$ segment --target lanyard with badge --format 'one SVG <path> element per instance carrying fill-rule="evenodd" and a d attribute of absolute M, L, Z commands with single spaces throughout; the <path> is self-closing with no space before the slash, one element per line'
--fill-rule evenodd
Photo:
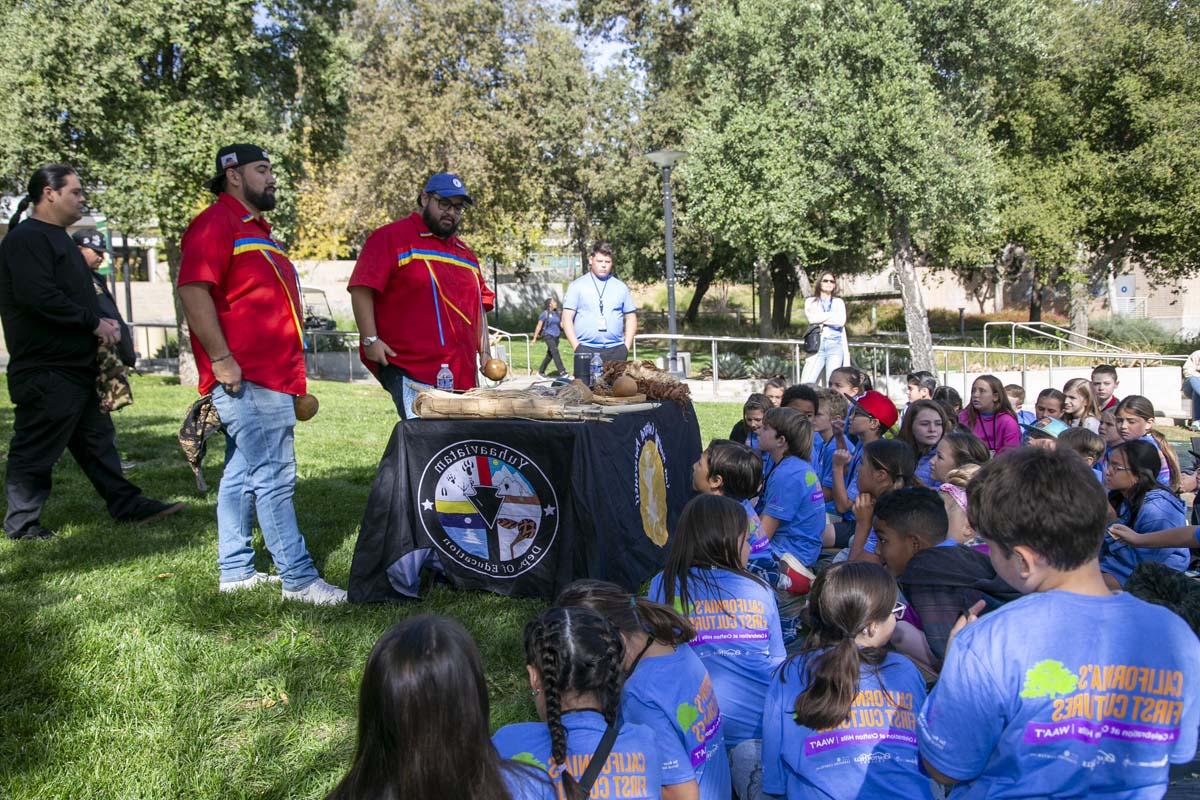
<path fill-rule="evenodd" d="M 598 298 L 599 318 L 597 329 L 599 331 L 607 331 L 607 321 L 605 316 L 603 298 L 608 286 L 608 280 L 603 281 L 603 290 L 598 286 L 594 275 L 590 275 L 591 279 Z"/>

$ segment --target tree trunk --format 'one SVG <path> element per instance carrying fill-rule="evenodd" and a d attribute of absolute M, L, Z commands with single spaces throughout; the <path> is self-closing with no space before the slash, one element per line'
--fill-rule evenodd
<path fill-rule="evenodd" d="M 893 266 L 899 279 L 908 341 L 911 353 L 913 371 L 928 371 L 936 374 L 936 367 L 932 347 L 932 339 L 922 293 L 918 278 L 907 218 L 901 217 L 894 226 L 892 234 L 893 250 Z"/>
<path fill-rule="evenodd" d="M 1081 242 L 1077 247 L 1077 255 L 1076 262 L 1069 276 L 1069 292 L 1070 326 L 1073 333 L 1071 343 L 1078 346 L 1085 344 L 1089 331 L 1088 315 L 1090 300 L 1090 283 L 1088 273 L 1089 261 L 1087 248 Z"/>
<path fill-rule="evenodd" d="M 710 262 L 695 275 L 695 290 L 685 316 L 685 321 L 690 325 L 694 325 L 697 321 L 702 301 L 710 287 L 716 271 L 715 263 Z"/>
<path fill-rule="evenodd" d="M 814 291 L 807 273 L 799 261 L 794 266 L 794 272 L 799 296 L 803 298 L 813 297 Z"/>
<path fill-rule="evenodd" d="M 770 267 L 771 278 L 773 286 L 772 327 L 774 333 L 781 334 L 786 332 L 789 322 L 787 315 L 788 302 L 793 291 L 791 271 L 785 254 L 777 254 L 771 258 Z"/>
<path fill-rule="evenodd" d="M 768 311 L 771 301 L 771 290 L 769 261 L 761 255 L 756 261 L 755 265 L 758 289 L 758 338 L 771 338 L 771 320 Z M 759 349 L 764 355 L 767 351 L 767 345 L 761 345 Z"/>
<path fill-rule="evenodd" d="M 1038 262 L 1033 259 L 1028 259 L 1031 266 L 1031 288 L 1029 312 L 1029 322 L 1040 322 L 1042 318 L 1042 306 L 1043 284 L 1041 273 Z"/>
<path fill-rule="evenodd" d="M 178 372 L 181 385 L 194 387 L 198 386 L 199 377 L 191 342 L 189 329 L 178 292 L 173 290 L 173 296 L 177 321 L 178 353 Z M 164 246 L 167 256 L 172 287 L 177 285 L 181 259 L 181 254 L 178 241 L 174 237 L 164 236 Z"/>

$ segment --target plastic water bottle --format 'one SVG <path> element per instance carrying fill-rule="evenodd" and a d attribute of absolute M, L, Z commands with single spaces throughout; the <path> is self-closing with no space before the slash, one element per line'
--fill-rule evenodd
<path fill-rule="evenodd" d="M 454 376 L 448 364 L 442 363 L 436 377 L 436 388 L 445 391 L 453 391 L 454 387 Z"/>
<path fill-rule="evenodd" d="M 603 362 L 598 352 L 591 355 L 589 374 L 590 381 L 589 384 L 593 388 L 601 380 L 603 368 Z"/>

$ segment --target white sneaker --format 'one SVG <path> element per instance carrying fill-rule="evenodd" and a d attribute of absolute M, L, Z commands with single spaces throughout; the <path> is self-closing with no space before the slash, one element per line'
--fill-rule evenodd
<path fill-rule="evenodd" d="M 229 593 L 241 590 L 253 588 L 265 583 L 281 583 L 281 577 L 261 572 L 257 572 L 249 578 L 238 581 L 224 581 L 220 582 L 219 589 L 220 593 Z"/>
<path fill-rule="evenodd" d="M 347 592 L 326 582 L 322 579 L 318 578 L 303 589 L 296 591 L 282 590 L 282 596 L 284 600 L 292 600 L 317 605 L 339 605 L 347 602 Z"/>

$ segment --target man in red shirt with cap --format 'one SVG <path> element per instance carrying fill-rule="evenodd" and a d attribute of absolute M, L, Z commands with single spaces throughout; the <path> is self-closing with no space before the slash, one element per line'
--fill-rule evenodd
<path fill-rule="evenodd" d="M 494 293 L 486 286 L 475 254 L 456 236 L 465 208 L 473 203 L 461 178 L 448 172 L 431 176 L 418 198 L 418 211 L 374 231 L 364 245 L 349 282 L 353 310 L 361 338 L 360 357 L 392 396 L 402 420 L 414 417 L 412 405 L 418 390 L 434 385 L 440 368 L 445 364 L 453 374 L 455 390 L 475 387 L 477 370 L 489 357 L 486 312 L 494 306 Z"/>
<path fill-rule="evenodd" d="M 190 329 L 202 394 L 209 393 L 225 427 L 227 447 L 217 506 L 220 591 L 229 592 L 282 580 L 284 598 L 327 606 L 346 602 L 346 592 L 321 580 L 298 526 L 293 503 L 295 480 L 294 428 L 296 420 L 293 398 L 306 394 L 301 297 L 297 273 L 280 245 L 270 237 L 271 229 L 262 216 L 276 207 L 275 182 L 268 154 L 256 145 L 240 144 L 222 148 L 216 156 L 217 173 L 208 186 L 218 199 L 192 221 L 182 239 L 178 289 Z M 251 527 L 255 511 L 280 577 L 255 571 Z"/>

